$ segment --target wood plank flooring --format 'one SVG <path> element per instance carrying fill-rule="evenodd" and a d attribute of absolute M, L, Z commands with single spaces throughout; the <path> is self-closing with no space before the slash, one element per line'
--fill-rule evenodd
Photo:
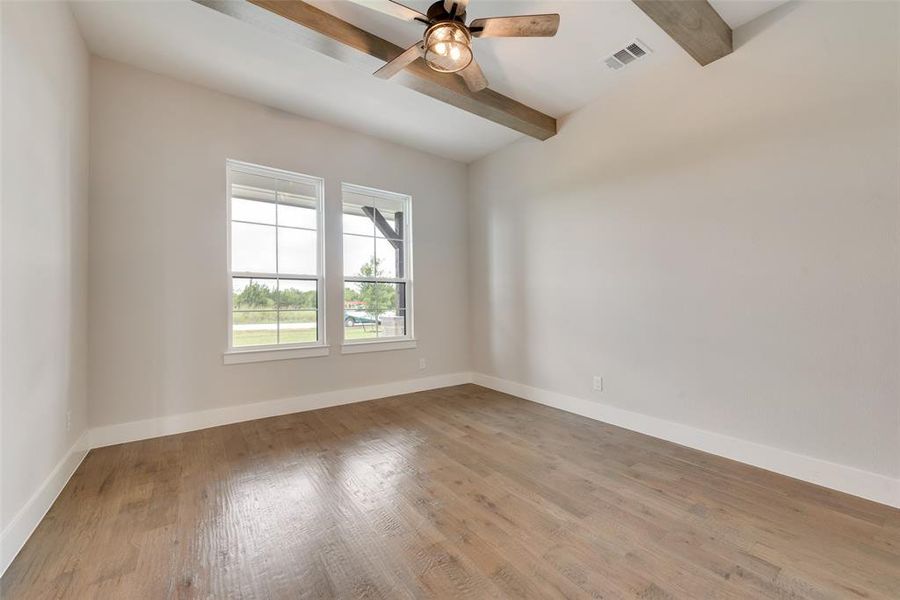
<path fill-rule="evenodd" d="M 0 582 L 3 599 L 36 598 L 537 598 L 811 598 L 900 598 L 900 511 L 471 385 L 273 418 L 93 450 Z"/>

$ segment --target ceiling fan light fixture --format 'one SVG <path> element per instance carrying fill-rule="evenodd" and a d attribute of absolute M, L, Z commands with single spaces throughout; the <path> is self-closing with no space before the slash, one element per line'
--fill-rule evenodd
<path fill-rule="evenodd" d="M 425 47 L 424 60 L 432 70 L 444 73 L 454 73 L 466 68 L 472 62 L 471 35 L 465 25 L 455 21 L 440 21 L 427 29 L 424 37 Z"/>
<path fill-rule="evenodd" d="M 488 81 L 473 55 L 472 41 L 474 37 L 502 38 L 507 37 L 552 37 L 557 34 L 560 18 L 559 14 L 541 14 L 480 18 L 466 25 L 469 0 L 435 0 L 425 14 L 405 6 L 396 0 L 351 0 L 407 21 L 415 21 L 426 25 L 424 37 L 392 58 L 374 73 L 377 78 L 388 79 L 414 63 L 421 57 L 431 70 L 442 73 L 458 73 L 470 92 L 479 92 L 488 87 Z"/>

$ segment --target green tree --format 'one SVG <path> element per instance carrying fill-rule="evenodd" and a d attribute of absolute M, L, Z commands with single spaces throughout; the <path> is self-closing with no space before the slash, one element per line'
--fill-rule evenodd
<path fill-rule="evenodd" d="M 274 292 L 268 287 L 255 281 L 251 280 L 240 293 L 235 295 L 233 304 L 237 307 L 266 309 L 275 306 L 275 299 L 271 296 Z"/>
<path fill-rule="evenodd" d="M 376 282 L 364 282 L 359 284 L 359 292 L 356 298 L 365 304 L 366 311 L 375 319 L 380 314 L 396 307 L 396 288 L 395 284 Z M 373 257 L 361 267 L 359 275 L 363 277 L 378 277 L 383 275 L 380 265 L 381 260 Z"/>
<path fill-rule="evenodd" d="M 303 291 L 292 288 L 286 288 L 275 294 L 275 300 L 279 303 L 282 308 L 301 309 L 311 309 L 316 308 L 316 294 L 313 290 Z M 282 285 L 285 285 L 283 281 Z"/>
<path fill-rule="evenodd" d="M 345 286 L 344 297 L 344 302 L 356 302 L 360 300 L 359 296 L 356 290 L 353 288 Z"/>

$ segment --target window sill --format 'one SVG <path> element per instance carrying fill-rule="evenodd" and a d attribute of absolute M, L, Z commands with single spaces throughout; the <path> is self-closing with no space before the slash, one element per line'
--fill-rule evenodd
<path fill-rule="evenodd" d="M 330 346 L 297 347 L 256 350 L 234 350 L 228 351 L 223 354 L 223 361 L 225 365 L 294 359 L 328 356 L 330 352 Z"/>
<path fill-rule="evenodd" d="M 417 348 L 417 341 L 413 339 L 401 339 L 403 340 L 385 341 L 370 341 L 346 343 L 341 346 L 341 354 L 351 354 L 373 352 L 412 349 Z"/>

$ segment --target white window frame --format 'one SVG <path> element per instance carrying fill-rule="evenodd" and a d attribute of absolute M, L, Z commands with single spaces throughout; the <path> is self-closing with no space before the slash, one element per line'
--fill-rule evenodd
<path fill-rule="evenodd" d="M 344 237 L 343 226 L 341 230 L 341 255 L 342 259 L 341 274 L 341 314 L 342 318 L 341 331 L 342 346 L 341 353 L 346 354 L 416 348 L 416 339 L 414 335 L 414 291 L 412 205 L 412 197 L 408 195 L 350 183 L 342 183 L 341 212 L 343 223 L 343 206 L 346 193 L 350 193 L 393 201 L 401 201 L 404 207 L 403 228 L 403 253 L 405 272 L 405 277 L 399 278 L 349 276 L 343 275 L 343 245 Z M 373 280 L 382 283 L 404 283 L 406 314 L 406 335 L 362 340 L 348 340 L 344 338 L 345 328 L 343 323 L 345 286 L 347 282 L 363 282 Z"/>
<path fill-rule="evenodd" d="M 325 246 L 325 222 L 324 179 L 294 172 L 228 159 L 226 163 L 226 246 L 227 305 L 226 348 L 223 357 L 224 363 L 229 364 L 322 356 L 328 355 L 326 323 Z M 234 172 L 283 180 L 313 186 L 316 194 L 317 234 L 317 274 L 299 274 L 286 276 L 277 273 L 233 272 L 231 267 L 232 249 L 231 231 L 232 227 L 232 181 Z M 315 281 L 317 292 L 317 342 L 233 347 L 233 277 L 282 280 Z M 276 238 L 276 257 L 278 251 Z M 277 220 L 276 216 L 276 233 L 277 237 Z"/>

